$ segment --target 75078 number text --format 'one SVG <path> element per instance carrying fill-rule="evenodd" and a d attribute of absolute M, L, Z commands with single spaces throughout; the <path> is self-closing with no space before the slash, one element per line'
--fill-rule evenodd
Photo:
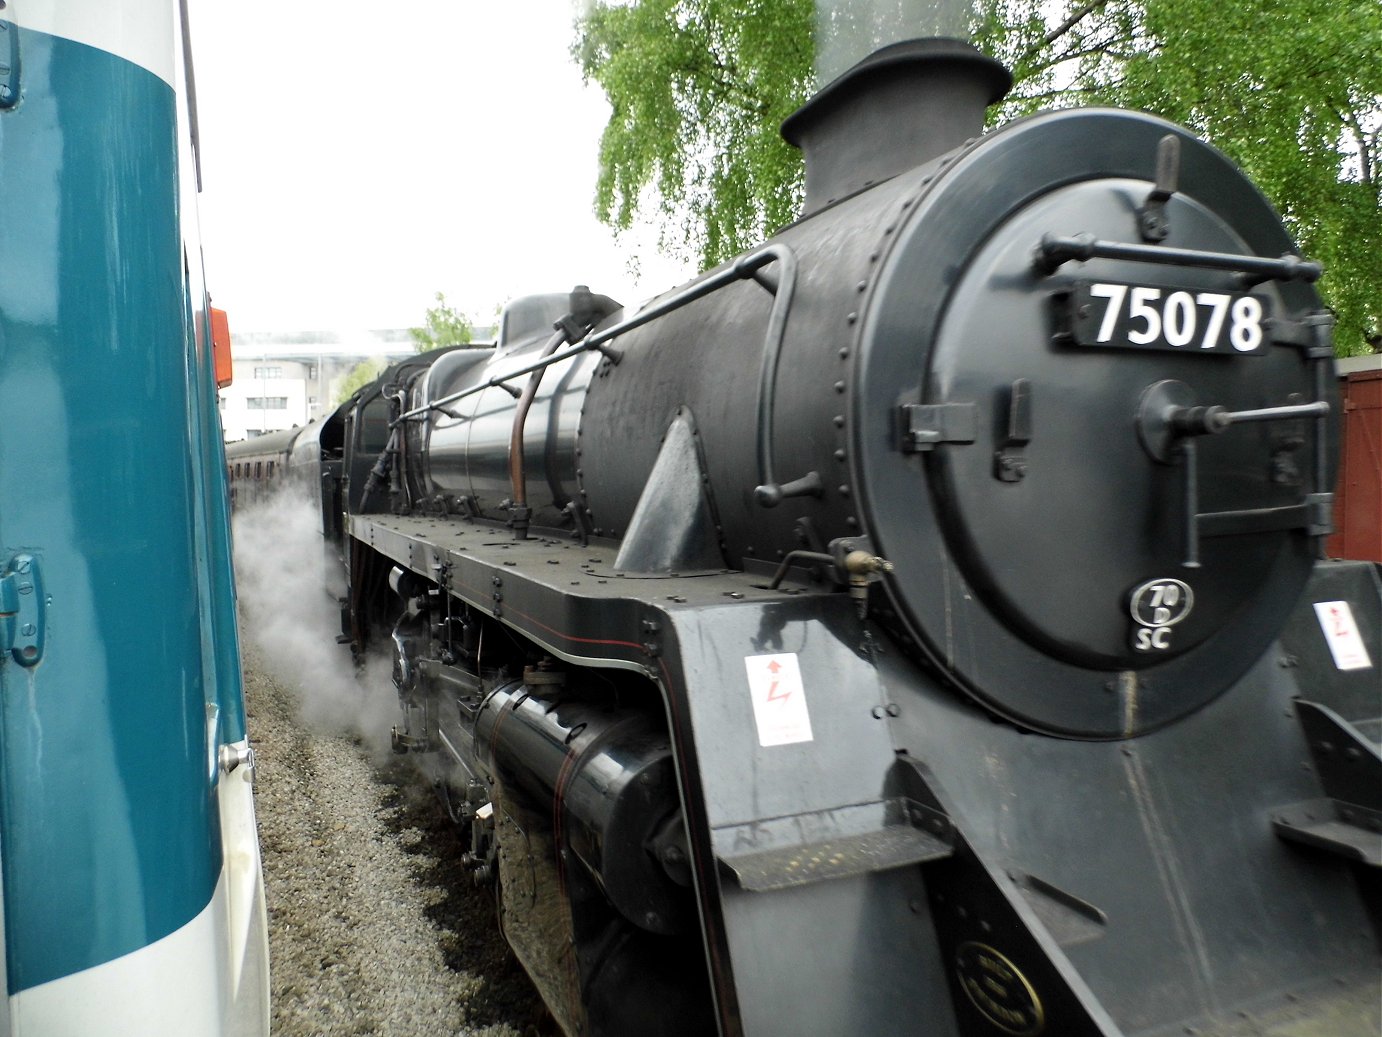
<path fill-rule="evenodd" d="M 1266 353 L 1268 341 L 1264 325 L 1269 314 L 1267 298 L 1251 293 L 1202 291 L 1112 282 L 1081 282 L 1075 285 L 1070 297 L 1072 306 L 1070 326 L 1074 342 L 1083 346 L 1144 349 L 1240 355 L 1260 355 Z"/>

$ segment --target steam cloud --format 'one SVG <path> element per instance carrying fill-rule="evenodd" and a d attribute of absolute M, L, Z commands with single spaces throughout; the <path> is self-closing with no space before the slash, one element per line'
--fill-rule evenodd
<path fill-rule="evenodd" d="M 335 643 L 340 630 L 339 603 L 328 589 L 328 570 L 314 505 L 297 497 L 282 493 L 274 499 L 236 511 L 233 523 L 234 555 L 241 625 L 246 637 L 259 647 L 266 667 L 279 682 L 299 689 L 302 720 L 317 731 L 357 735 L 380 757 L 389 751 L 389 730 L 399 715 L 387 657 L 371 656 L 361 668 L 354 666 L 348 646 Z"/>
<path fill-rule="evenodd" d="M 963 39 L 969 38 L 973 7 L 971 0 L 816 0 L 816 73 L 818 87 L 826 85 L 879 47 L 904 40 L 932 36 L 945 36 Z"/>

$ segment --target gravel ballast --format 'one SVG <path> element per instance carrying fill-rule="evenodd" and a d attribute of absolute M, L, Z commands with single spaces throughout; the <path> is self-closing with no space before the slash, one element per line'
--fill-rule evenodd
<path fill-rule="evenodd" d="M 428 788 L 418 785 L 406 760 L 380 767 L 362 743 L 348 734 L 317 732 L 301 723 L 296 690 L 274 677 L 256 645 L 246 643 L 246 682 L 250 734 L 256 753 L 256 807 L 260 829 L 269 916 L 273 1032 L 279 1037 L 462 1034 L 480 1037 L 523 1037 L 551 1033 L 537 996 L 498 933 L 491 893 L 476 887 L 459 863 L 461 848 L 447 816 Z"/>

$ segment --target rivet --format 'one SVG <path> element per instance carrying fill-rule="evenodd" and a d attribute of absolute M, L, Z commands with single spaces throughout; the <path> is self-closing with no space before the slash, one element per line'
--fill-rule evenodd
<path fill-rule="evenodd" d="M 867 288 L 867 280 L 861 280 L 856 287 L 857 291 L 863 293 Z"/>
<path fill-rule="evenodd" d="M 851 491 L 849 486 L 841 484 L 838 488 L 838 493 L 842 496 L 846 497 L 850 496 Z"/>
<path fill-rule="evenodd" d="M 835 415 L 832 420 L 835 427 L 840 428 L 844 427 L 846 419 L 844 415 Z"/>
<path fill-rule="evenodd" d="M 846 383 L 843 381 L 838 381 L 834 383 L 834 388 L 837 393 L 841 393 L 845 392 L 846 387 Z"/>
<path fill-rule="evenodd" d="M 846 451 L 842 448 L 835 450 L 834 455 L 835 459 L 839 461 L 844 461 L 847 457 Z"/>
<path fill-rule="evenodd" d="M 847 316 L 847 323 L 851 325 L 855 324 L 857 322 L 858 316 L 857 312 L 850 312 Z"/>

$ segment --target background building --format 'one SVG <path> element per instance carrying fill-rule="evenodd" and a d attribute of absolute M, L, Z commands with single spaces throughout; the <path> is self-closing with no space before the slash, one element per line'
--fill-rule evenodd
<path fill-rule="evenodd" d="M 343 381 L 358 364 L 369 359 L 388 363 L 415 353 L 415 343 L 407 328 L 346 333 L 325 331 L 232 333 L 232 383 L 218 394 L 225 442 L 232 442 L 310 423 L 333 410 Z M 471 335 L 475 346 L 492 346 L 494 327 L 471 325 Z"/>
<path fill-rule="evenodd" d="M 257 332 L 232 335 L 233 382 L 220 392 L 221 418 L 227 443 L 309 423 L 330 410 L 342 380 L 359 363 L 370 358 L 395 359 L 414 353 L 413 341 L 405 329 L 347 333 L 325 332 Z"/>

